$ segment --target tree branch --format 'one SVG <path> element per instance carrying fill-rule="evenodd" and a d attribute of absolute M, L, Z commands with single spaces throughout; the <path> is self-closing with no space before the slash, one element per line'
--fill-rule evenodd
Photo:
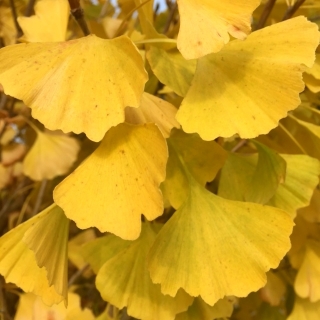
<path fill-rule="evenodd" d="M 10 5 L 12 13 L 12 15 L 14 20 L 14 24 L 17 31 L 17 38 L 21 37 L 23 33 L 23 32 L 19 24 L 18 25 L 17 17 L 18 19 L 16 8 L 14 2 L 14 0 L 10 0 Z"/>
<path fill-rule="evenodd" d="M 83 9 L 82 9 L 80 4 L 80 0 L 68 0 L 70 6 L 71 12 L 71 13 L 77 22 L 85 36 L 89 35 L 90 33 L 90 31 L 86 22 L 84 18 L 84 14 Z"/>
<path fill-rule="evenodd" d="M 37 0 L 29 0 L 28 4 L 25 11 L 25 15 L 26 17 L 30 17 L 33 13 L 34 12 L 34 8 L 35 2 Z"/>
<path fill-rule="evenodd" d="M 284 16 L 283 17 L 282 21 L 284 21 L 291 18 L 297 11 L 305 1 L 306 0 L 297 0 L 293 6 L 289 7 L 288 8 Z"/>
<path fill-rule="evenodd" d="M 276 0 L 269 0 L 265 5 L 262 13 L 256 27 L 256 30 L 258 30 L 264 27 L 267 20 L 276 2 Z"/>

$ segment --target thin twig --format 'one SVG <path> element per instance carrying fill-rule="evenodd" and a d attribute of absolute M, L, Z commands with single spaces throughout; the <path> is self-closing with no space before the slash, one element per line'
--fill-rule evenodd
<path fill-rule="evenodd" d="M 68 0 L 70 6 L 71 12 L 71 13 L 77 22 L 85 36 L 86 36 L 90 35 L 90 31 L 86 22 L 84 18 L 84 12 L 80 4 L 80 0 Z"/>
<path fill-rule="evenodd" d="M 29 0 L 28 4 L 25 11 L 25 15 L 26 17 L 30 17 L 34 12 L 34 8 L 35 2 L 37 0 Z"/>
<path fill-rule="evenodd" d="M 231 152 L 233 153 L 235 152 L 244 146 L 248 141 L 244 139 L 242 140 L 240 140 L 237 145 L 233 148 L 232 148 Z"/>
<path fill-rule="evenodd" d="M 305 1 L 306 0 L 297 0 L 294 4 L 293 6 L 288 7 L 288 8 L 284 16 L 283 15 L 282 21 L 284 21 L 291 18 L 301 6 Z"/>
<path fill-rule="evenodd" d="M 302 152 L 302 153 L 307 155 L 307 152 L 305 150 L 293 135 L 289 132 L 285 126 L 283 126 L 279 121 L 279 128 L 281 128 L 294 143 Z"/>
<path fill-rule="evenodd" d="M 10 4 L 13 20 L 14 18 L 14 24 L 17 31 L 17 38 L 20 38 L 22 36 L 23 32 L 19 24 L 18 23 L 17 19 L 18 17 L 16 9 L 14 2 L 14 0 L 10 0 Z"/>
<path fill-rule="evenodd" d="M 168 16 L 163 32 L 165 35 L 169 30 L 170 26 L 173 20 L 178 7 L 177 4 L 177 2 L 175 2 L 173 6 L 171 8 L 169 12 Z"/>
<path fill-rule="evenodd" d="M 264 27 L 267 20 L 276 2 L 276 0 L 269 0 L 265 5 L 262 13 L 258 22 L 256 26 L 256 30 L 258 30 Z"/>
<path fill-rule="evenodd" d="M 80 269 L 75 272 L 70 278 L 69 282 L 68 283 L 68 287 L 72 286 L 76 281 L 83 273 L 89 266 L 89 264 L 84 265 L 81 269 Z"/>
<path fill-rule="evenodd" d="M 44 194 L 45 189 L 47 184 L 47 180 L 45 179 L 41 181 L 41 183 L 38 194 L 34 207 L 32 212 L 32 216 L 36 215 L 38 212 L 42 202 Z"/>

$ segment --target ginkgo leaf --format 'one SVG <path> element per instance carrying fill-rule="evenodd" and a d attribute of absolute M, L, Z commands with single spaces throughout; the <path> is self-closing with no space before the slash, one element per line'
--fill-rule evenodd
<path fill-rule="evenodd" d="M 76 160 L 80 147 L 78 141 L 74 138 L 61 134 L 44 133 L 37 130 L 37 136 L 36 140 L 25 157 L 23 163 L 23 173 L 36 181 L 40 181 L 44 179 L 51 179 L 57 176 L 66 174 L 70 169 Z"/>
<path fill-rule="evenodd" d="M 254 142 L 258 152 L 258 158 L 256 154 L 252 154 L 246 155 L 230 153 L 226 162 L 221 172 L 219 188 L 219 195 L 225 198 L 232 200 L 253 202 L 263 204 L 267 203 L 275 194 L 280 183 L 285 180 L 286 170 L 286 163 L 284 159 L 274 151 L 260 143 Z"/>
<path fill-rule="evenodd" d="M 18 306 L 17 311 L 15 316 L 15 320 L 42 320 L 46 319 L 51 320 L 94 320 L 95 318 L 92 313 L 89 309 L 82 309 L 81 306 L 80 296 L 74 293 L 70 292 L 68 294 L 68 308 L 65 307 L 63 303 L 56 304 L 50 307 L 44 304 L 43 303 L 40 298 L 35 295 L 30 293 L 26 294 L 21 294 L 20 297 Z"/>
<path fill-rule="evenodd" d="M 220 51 L 225 44 L 229 42 L 230 38 L 229 34 L 234 37 L 240 39 L 245 39 L 247 34 L 251 31 L 251 15 L 261 2 L 256 0 L 238 1 L 227 0 L 222 2 L 206 0 L 200 0 L 196 2 L 192 0 L 178 0 L 179 11 L 181 20 L 180 29 L 178 36 L 178 48 L 186 59 L 194 59 L 199 58 L 210 53 Z"/>
<path fill-rule="evenodd" d="M 47 228 L 50 228 L 52 222 L 65 230 L 66 219 L 57 211 L 61 210 L 55 206 L 50 206 L 39 214 L 13 229 L 0 238 L 0 272 L 4 277 L 7 282 L 11 282 L 15 284 L 26 292 L 31 292 L 41 297 L 44 303 L 48 305 L 55 304 L 67 299 L 63 295 L 63 287 L 62 283 L 63 279 L 59 278 L 48 280 L 48 273 L 45 267 L 39 267 L 37 259 L 42 252 L 34 252 L 23 239 L 28 230 L 36 230 L 39 226 L 43 226 L 43 220 L 48 224 Z M 36 239 L 40 246 L 47 246 L 43 239 L 47 239 L 46 234 L 42 233 Z M 64 266 L 55 265 L 50 267 L 52 276 L 52 268 L 56 267 L 59 269 Z M 55 252 L 48 252 L 48 254 L 55 254 Z M 58 289 L 62 289 L 59 293 Z M 54 229 L 55 232 L 59 231 Z M 56 237 L 54 240 L 57 241 Z"/>
<path fill-rule="evenodd" d="M 162 293 L 174 296 L 179 288 L 183 288 L 191 296 L 200 296 L 207 304 L 212 305 L 225 296 L 233 295 L 243 297 L 265 285 L 266 281 L 265 272 L 272 268 L 276 268 L 290 247 L 289 237 L 292 231 L 293 222 L 287 213 L 279 209 L 252 203 L 246 203 L 224 199 L 211 193 L 199 184 L 189 174 L 190 193 L 189 198 L 174 214 L 161 230 L 150 251 L 149 258 L 149 269 L 153 283 L 160 283 Z"/>
<path fill-rule="evenodd" d="M 148 124 L 135 126 L 127 124 L 121 124 L 109 131 L 96 151 L 62 182 L 55 188 L 53 196 L 55 201 L 64 211 L 67 217 L 75 221 L 80 229 L 96 226 L 101 232 L 111 232 L 124 239 L 131 240 L 138 238 L 140 231 L 142 213 L 148 220 L 152 220 L 163 214 L 163 201 L 159 186 L 165 177 L 165 170 L 167 158 L 167 148 L 165 139 L 155 124 Z"/>
<path fill-rule="evenodd" d="M 302 208 L 297 211 L 298 215 L 300 215 L 304 219 L 309 222 L 315 223 L 319 223 L 320 221 L 320 190 L 316 188 L 314 191 L 312 196 L 310 202 L 309 206 Z"/>
<path fill-rule="evenodd" d="M 301 76 L 305 65 L 311 67 L 314 61 L 314 52 L 319 42 L 319 34 L 317 26 L 309 21 L 304 17 L 298 17 L 281 23 L 276 24 L 253 33 L 244 41 L 235 40 L 226 45 L 222 51 L 199 59 L 195 75 L 190 88 L 177 114 L 177 119 L 182 126 L 184 131 L 190 133 L 197 132 L 205 140 L 212 140 L 220 136 L 229 137 L 237 133 L 243 138 L 251 138 L 267 133 L 278 125 L 279 120 L 287 115 L 288 111 L 297 107 L 300 103 L 299 94 L 304 88 L 304 83 Z"/>
<path fill-rule="evenodd" d="M 47 212 L 39 220 L 28 228 L 22 239 L 26 244 L 34 253 L 37 263 L 40 268 L 45 267 L 47 274 L 49 285 L 54 285 L 56 291 L 66 298 L 68 290 L 68 245 L 69 221 L 59 207 L 53 204 L 43 212 Z"/>
<path fill-rule="evenodd" d="M 288 320 L 316 320 L 319 318 L 320 310 L 320 301 L 319 301 L 315 303 L 310 302 L 309 299 L 304 299 L 297 297 L 296 296 L 294 307 L 292 312 L 287 319 Z"/>
<path fill-rule="evenodd" d="M 306 70 L 305 74 L 303 76 L 304 82 L 305 80 L 306 85 L 312 92 L 316 93 L 320 91 L 320 54 L 316 54 L 316 60 L 312 68 Z"/>
<path fill-rule="evenodd" d="M 163 295 L 160 289 L 160 285 L 152 284 L 147 267 L 147 255 L 157 233 L 161 226 L 157 225 L 152 226 L 144 222 L 140 237 L 133 242 L 122 240 L 112 235 L 105 236 L 103 242 L 99 239 L 93 242 L 90 246 L 86 245 L 85 248 L 86 254 L 90 256 L 90 261 L 104 261 L 98 272 L 96 279 L 96 285 L 103 299 L 121 309 L 126 306 L 128 314 L 136 318 L 147 320 L 173 320 L 176 314 L 186 310 L 194 299 L 182 291 L 179 292 L 175 298 Z"/>
<path fill-rule="evenodd" d="M 219 318 L 223 318 L 230 317 L 233 311 L 233 306 L 232 302 L 225 298 L 218 301 L 214 306 L 210 306 L 204 302 L 201 298 L 196 298 L 193 303 L 186 312 L 178 314 L 174 320 L 199 320 L 197 319 L 206 320 L 211 320 Z"/>
<path fill-rule="evenodd" d="M 256 315 L 255 319 L 262 320 L 286 320 L 286 317 L 284 313 L 282 308 L 272 306 L 267 303 L 262 303 Z"/>
<path fill-rule="evenodd" d="M 50 130 L 60 129 L 65 132 L 72 131 L 76 133 L 85 132 L 89 139 L 99 142 L 110 128 L 124 121 L 125 117 L 124 110 L 126 106 L 138 107 L 147 77 L 146 71 L 144 70 L 142 57 L 130 39 L 125 36 L 110 40 L 104 40 L 91 35 L 86 37 L 65 42 L 55 43 L 32 43 L 9 46 L 0 50 L 0 83 L 4 86 L 5 93 L 24 101 L 32 110 L 33 117 L 39 120 Z"/>
<path fill-rule="evenodd" d="M 262 144 L 255 142 L 255 145 L 259 153 L 258 163 L 253 174 L 250 182 L 250 186 L 245 192 L 244 196 L 246 201 L 264 204 L 274 195 L 280 183 L 284 182 L 286 173 L 286 163 L 284 159 L 271 149 L 268 148 Z M 263 188 L 260 187 L 262 184 Z"/>
<path fill-rule="evenodd" d="M 182 165 L 180 157 L 182 156 L 185 163 L 196 179 L 200 184 L 204 185 L 208 182 L 213 180 L 225 161 L 228 153 L 214 141 L 209 142 L 201 140 L 197 134 L 189 135 L 180 130 L 174 130 L 168 142 L 169 152 L 169 157 L 167 167 L 167 171 L 166 180 L 162 183 L 162 188 L 164 195 L 169 201 L 174 208 L 178 208 L 187 198 L 189 191 L 189 182 Z"/>
<path fill-rule="evenodd" d="M 145 92 L 144 92 L 142 96 L 140 108 L 126 108 L 125 113 L 127 122 L 133 124 L 153 123 L 157 124 L 163 135 L 166 139 L 170 136 L 170 132 L 173 127 L 180 128 L 180 126 L 175 117 L 177 110 L 172 104 L 164 100 Z"/>
<path fill-rule="evenodd" d="M 280 305 L 286 291 L 286 285 L 284 281 L 282 279 L 277 273 L 271 271 L 267 273 L 267 283 L 260 291 L 260 292 L 262 299 L 272 306 L 276 306 Z"/>
<path fill-rule="evenodd" d="M 320 300 L 320 242 L 310 239 L 307 242 L 305 250 L 305 255 L 301 266 L 300 267 L 294 283 L 295 292 L 302 298 L 309 298 L 310 302 L 315 302 Z"/>
<path fill-rule="evenodd" d="M 161 82 L 169 87 L 177 94 L 183 97 L 185 96 L 191 84 L 196 68 L 196 60 L 185 60 L 180 53 L 176 50 L 166 51 L 160 48 L 152 46 L 147 52 L 146 57 L 149 63 L 152 70 L 157 77 Z"/>
<path fill-rule="evenodd" d="M 289 213 L 293 217 L 295 217 L 297 209 L 307 206 L 310 202 L 314 190 L 319 182 L 320 168 L 320 164 L 319 160 L 310 157 L 306 155 L 287 155 L 281 154 L 281 157 L 287 162 L 287 172 L 284 184 L 280 184 L 274 196 L 270 200 L 268 204 L 282 209 Z"/>
<path fill-rule="evenodd" d="M 18 17 L 18 22 L 23 30 L 24 36 L 20 40 L 28 42 L 45 42 L 64 41 L 66 38 L 67 27 L 69 14 L 69 5 L 68 0 L 42 0 L 37 2 L 34 9 L 35 11 L 35 15 L 30 17 Z"/>

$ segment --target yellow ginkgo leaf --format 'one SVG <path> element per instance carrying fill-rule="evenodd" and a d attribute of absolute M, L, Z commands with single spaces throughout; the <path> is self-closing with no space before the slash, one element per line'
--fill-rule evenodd
<path fill-rule="evenodd" d="M 246 203 L 224 199 L 211 193 L 195 181 L 189 173 L 190 194 L 188 199 L 174 214 L 161 230 L 150 251 L 149 258 L 149 269 L 153 283 L 160 283 L 162 293 L 174 296 L 181 287 L 192 296 L 200 296 L 208 305 L 213 305 L 221 298 L 232 295 L 243 297 L 265 285 L 266 281 L 265 272 L 272 268 L 276 268 L 290 247 L 289 237 L 292 231 L 293 222 L 287 213 L 279 209 L 252 203 Z"/>
<path fill-rule="evenodd" d="M 179 11 L 181 23 L 178 38 L 178 48 L 186 59 L 194 59 L 199 58 L 210 53 L 220 51 L 225 44 L 229 42 L 230 38 L 229 34 L 234 37 L 243 40 L 251 30 L 251 15 L 261 2 L 257 0 L 246 0 L 236 1 L 228 0 L 222 1 L 201 0 L 197 1 L 189 0 L 178 0 Z"/>
<path fill-rule="evenodd" d="M 15 27 L 14 21 L 12 18 L 12 9 L 3 5 L 1 6 L 0 7 L 0 36 L 3 40 L 6 46 L 15 44 L 16 42 L 16 37 L 17 31 Z"/>
<path fill-rule="evenodd" d="M 272 306 L 279 306 L 284 297 L 286 290 L 286 284 L 278 274 L 271 271 L 267 273 L 267 284 L 260 290 L 261 298 Z"/>
<path fill-rule="evenodd" d="M 210 306 L 204 302 L 201 298 L 196 298 L 193 303 L 186 312 L 177 315 L 175 320 L 211 320 L 219 318 L 223 318 L 230 317 L 233 311 L 233 306 L 232 302 L 225 298 L 218 301 L 214 306 Z"/>
<path fill-rule="evenodd" d="M 310 202 L 309 206 L 299 209 L 297 212 L 299 216 L 303 217 L 306 221 L 314 223 L 319 223 L 320 221 L 320 190 L 316 188 L 314 191 L 312 196 Z"/>
<path fill-rule="evenodd" d="M 244 41 L 234 40 L 227 45 L 218 53 L 209 55 L 199 60 L 192 84 L 177 114 L 177 119 L 182 126 L 184 131 L 190 133 L 197 132 L 205 140 L 212 140 L 220 136 L 227 137 L 238 134 L 243 138 L 252 138 L 268 132 L 278 125 L 278 121 L 286 116 L 288 111 L 297 107 L 300 103 L 299 94 L 304 88 L 304 83 L 301 76 L 305 65 L 311 67 L 314 61 L 314 52 L 319 42 L 319 36 L 318 27 L 303 17 L 299 17 L 280 23 L 276 24 L 253 33 Z"/>
<path fill-rule="evenodd" d="M 111 232 L 124 239 L 131 240 L 138 238 L 141 226 L 141 213 L 149 220 L 153 220 L 163 213 L 163 201 L 159 186 L 165 177 L 165 170 L 167 158 L 167 148 L 165 139 L 155 124 L 148 124 L 135 126 L 127 124 L 121 124 L 109 131 L 96 151 L 62 182 L 55 188 L 53 196 L 55 201 L 64 211 L 69 218 L 75 221 L 80 229 L 96 226 L 102 232 Z"/>
<path fill-rule="evenodd" d="M 124 110 L 126 106 L 138 107 L 147 77 L 142 58 L 137 49 L 129 38 L 125 36 L 110 40 L 104 40 L 91 35 L 86 37 L 65 42 L 55 43 L 32 43 L 9 46 L 0 50 L 0 83 L 4 86 L 5 93 L 24 101 L 32 110 L 33 117 L 39 120 L 50 130 L 60 129 L 65 132 L 72 131 L 76 133 L 85 132 L 89 139 L 99 142 L 110 128 L 124 121 L 125 117 Z"/>
<path fill-rule="evenodd" d="M 118 246 L 119 238 L 112 236 L 107 236 L 109 246 L 104 246 L 104 250 L 101 251 L 102 257 L 105 253 L 105 262 L 99 270 L 96 279 L 96 285 L 103 299 L 120 309 L 127 307 L 128 314 L 136 318 L 147 320 L 173 320 L 176 314 L 185 311 L 194 299 L 181 290 L 177 294 L 175 298 L 161 294 L 160 285 L 153 284 L 150 278 L 147 266 L 147 255 L 157 233 L 161 226 L 157 225 L 152 226 L 145 222 L 142 226 L 141 236 L 136 241 L 132 242 L 121 240 L 126 246 L 116 251 L 113 249 Z M 112 242 L 116 243 L 115 247 Z M 101 253 L 96 250 L 96 253 Z"/>
<path fill-rule="evenodd" d="M 169 87 L 177 94 L 183 97 L 185 96 L 191 84 L 196 68 L 196 60 L 192 60 L 186 61 L 182 56 L 177 50 L 166 51 L 160 48 L 152 46 L 147 52 L 146 56 L 152 70 L 157 77 L 161 82 Z"/>
<path fill-rule="evenodd" d="M 280 184 L 274 196 L 270 200 L 267 204 L 280 208 L 287 212 L 294 218 L 296 214 L 297 209 L 307 206 L 310 202 L 314 190 L 319 182 L 320 168 L 320 164 L 319 160 L 310 157 L 306 155 L 287 155 L 281 154 L 281 157 L 287 162 L 287 172 L 284 184 Z"/>
<path fill-rule="evenodd" d="M 63 303 L 56 304 L 50 307 L 44 304 L 39 297 L 31 293 L 25 294 L 21 294 L 16 314 L 14 320 L 42 320 L 46 319 L 59 320 L 93 320 L 95 319 L 92 313 L 89 309 L 81 309 L 81 305 L 80 296 L 74 293 L 70 292 L 68 294 L 68 308 L 65 307 Z"/>
<path fill-rule="evenodd" d="M 139 108 L 126 108 L 125 112 L 126 116 L 126 121 L 129 123 L 134 124 L 153 123 L 157 124 L 163 135 L 166 139 L 170 136 L 170 132 L 173 127 L 180 128 L 180 126 L 175 117 L 177 110 L 172 104 L 164 100 L 145 92 L 144 92 L 142 96 L 141 104 Z"/>
<path fill-rule="evenodd" d="M 37 2 L 34 9 L 35 11 L 35 15 L 30 17 L 18 17 L 18 22 L 23 30 L 24 36 L 20 40 L 27 42 L 49 42 L 62 41 L 66 40 L 66 36 L 68 20 L 70 10 L 68 0 L 42 0 Z"/>
<path fill-rule="evenodd" d="M 64 264 L 60 265 L 61 261 L 56 260 L 54 265 L 47 264 L 47 262 L 51 263 L 52 259 L 44 261 L 43 265 L 50 267 L 48 271 L 45 267 L 39 267 L 37 259 L 43 257 L 42 251 L 47 244 L 43 239 L 49 239 L 45 233 L 41 233 L 26 244 L 23 237 L 27 236 L 29 229 L 31 235 L 45 224 L 47 224 L 46 230 L 52 228 L 50 235 L 58 232 L 62 238 L 65 234 L 66 226 L 68 222 L 59 208 L 53 205 L 40 213 L 7 233 L 0 238 L 0 272 L 4 277 L 7 282 L 11 282 L 15 284 L 26 292 L 31 292 L 41 297 L 45 304 L 50 305 L 58 303 L 64 300 L 66 301 L 67 296 L 63 296 L 64 292 L 64 283 L 65 277 L 61 278 L 56 278 L 54 273 L 60 274 L 61 269 L 64 269 Z M 47 255 L 54 255 L 53 259 L 60 253 L 47 251 Z M 59 244 L 63 243 L 63 239 L 57 239 L 56 235 L 53 240 L 58 242 Z M 61 232 L 54 227 L 61 228 Z M 50 273 L 51 279 L 47 280 Z M 52 243 L 52 238 L 48 244 Z M 36 252 L 32 251 L 35 250 L 41 249 Z"/>
<path fill-rule="evenodd" d="M 45 267 L 47 274 L 49 285 L 54 285 L 56 291 L 60 294 L 65 297 L 67 296 L 68 286 L 68 249 L 69 221 L 59 207 L 53 204 L 46 209 L 45 208 L 42 218 L 35 223 L 31 225 L 25 233 L 22 239 L 34 253 L 37 263 L 40 268 Z"/>
<path fill-rule="evenodd" d="M 63 134 L 44 133 L 37 130 L 37 136 L 36 140 L 24 159 L 23 164 L 23 172 L 33 180 L 38 181 L 45 179 L 51 179 L 57 176 L 67 174 L 73 164 L 76 160 L 80 147 L 78 142 L 76 139 Z"/>
<path fill-rule="evenodd" d="M 316 60 L 312 68 L 306 70 L 306 72 L 303 76 L 304 82 L 305 80 L 306 85 L 309 89 L 311 91 L 315 93 L 316 93 L 320 91 L 320 54 L 316 54 Z"/>
<path fill-rule="evenodd" d="M 162 183 L 162 188 L 164 195 L 169 201 L 174 208 L 179 208 L 186 199 L 189 192 L 189 184 L 187 176 L 183 168 L 183 163 L 188 167 L 198 182 L 204 186 L 208 182 L 212 181 L 225 162 L 228 153 L 214 141 L 208 142 L 202 140 L 197 134 L 189 135 L 180 130 L 174 130 L 168 142 L 169 152 L 169 157 L 167 167 L 167 171 L 166 180 Z"/>
<path fill-rule="evenodd" d="M 310 302 L 315 302 L 320 300 L 320 242 L 310 239 L 307 242 L 305 250 L 305 255 L 302 264 L 299 269 L 298 273 L 295 280 L 294 286 L 296 294 L 303 298 L 309 298 Z"/>
<path fill-rule="evenodd" d="M 288 320 L 316 320 L 319 318 L 320 310 L 320 301 L 313 303 L 308 299 L 304 299 L 297 297 L 296 296 L 294 307 L 292 312 L 287 319 Z"/>

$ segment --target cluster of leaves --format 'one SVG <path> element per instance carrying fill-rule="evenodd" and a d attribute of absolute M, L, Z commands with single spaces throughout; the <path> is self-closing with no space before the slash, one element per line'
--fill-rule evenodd
<path fill-rule="evenodd" d="M 119 0 L 115 6 L 108 1 L 83 1 L 84 17 L 79 6 L 79 26 L 69 13 L 77 1 L 57 0 L 38 0 L 31 15 L 33 1 L 2 1 L 0 8 L 0 82 L 1 86 L 0 113 L 0 228 L 3 233 L 0 239 L 0 305 L 5 318 L 26 319 L 79 319 L 208 320 L 216 319 L 253 320 L 317 320 L 320 316 L 320 193 L 318 188 L 320 169 L 320 56 L 317 52 L 320 39 L 318 28 L 320 6 L 318 1 L 252 0 L 226 1 L 190 0 L 167 1 L 167 10 L 159 13 L 152 0 Z M 88 28 L 92 34 L 83 36 Z"/>

